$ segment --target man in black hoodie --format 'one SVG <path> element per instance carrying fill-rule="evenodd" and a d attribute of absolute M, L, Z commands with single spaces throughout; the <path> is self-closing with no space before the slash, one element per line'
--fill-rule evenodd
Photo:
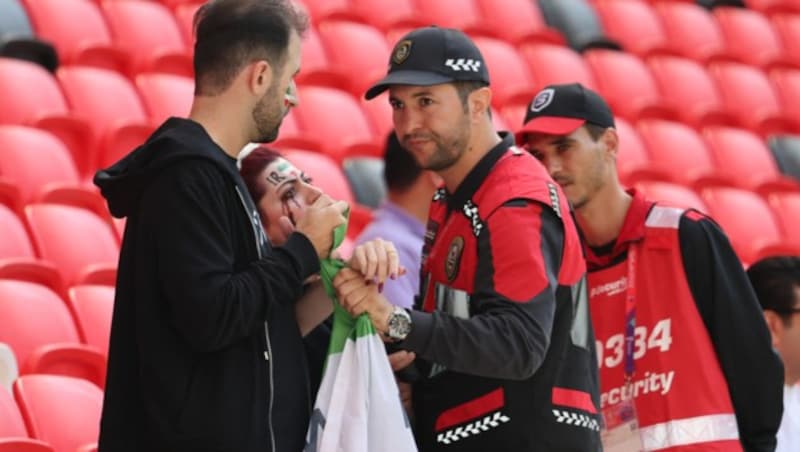
<path fill-rule="evenodd" d="M 283 222 L 290 234 L 283 246 L 273 247 L 263 233 L 259 215 L 237 170 L 235 159 L 246 143 L 274 141 L 282 119 L 295 102 L 293 78 L 300 66 L 300 38 L 307 20 L 285 0 L 214 0 L 201 7 L 195 19 L 195 97 L 189 119 L 169 118 L 141 147 L 94 177 L 114 216 L 128 218 L 120 258 L 110 344 L 108 372 L 99 443 L 100 452 L 135 451 L 301 451 L 311 405 L 306 364 L 293 305 L 303 294 L 303 282 L 319 270 L 319 259 L 329 253 L 333 229 L 344 222 L 345 204 L 321 195 L 294 224 Z"/>

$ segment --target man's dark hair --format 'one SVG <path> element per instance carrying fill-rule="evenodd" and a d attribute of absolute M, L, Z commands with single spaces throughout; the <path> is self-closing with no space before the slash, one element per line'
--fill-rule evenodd
<path fill-rule="evenodd" d="M 240 162 L 240 174 L 253 200 L 258 204 L 266 192 L 266 181 L 261 179 L 261 175 L 265 169 L 277 159 L 283 157 L 280 153 L 270 148 L 263 146 L 258 146 L 246 155 Z"/>
<path fill-rule="evenodd" d="M 196 95 L 215 95 L 227 88 L 234 78 L 245 65 L 258 60 L 267 60 L 278 76 L 284 65 L 290 37 L 292 29 L 302 36 L 308 25 L 308 20 L 305 14 L 297 10 L 287 0 L 213 0 L 201 6 L 194 18 L 195 43 L 194 50 L 195 91 Z"/>
<path fill-rule="evenodd" d="M 593 141 L 597 141 L 605 132 L 608 128 L 591 123 L 587 122 L 584 125 L 584 126 L 589 134 Z"/>
<path fill-rule="evenodd" d="M 412 155 L 406 149 L 402 147 L 394 132 L 390 132 L 387 138 L 386 143 L 384 157 L 384 178 L 389 191 L 402 192 L 410 188 L 420 175 L 422 170 Z"/>
<path fill-rule="evenodd" d="M 468 98 L 470 94 L 476 90 L 489 85 L 485 83 L 480 81 L 455 81 L 452 82 L 456 89 L 460 100 L 465 113 L 468 112 Z M 491 109 L 487 107 L 487 112 L 491 117 Z"/>
<path fill-rule="evenodd" d="M 800 256 L 781 256 L 763 259 L 752 265 L 747 271 L 748 276 L 763 309 L 774 311 L 783 319 L 784 323 L 788 323 L 797 302 L 795 295 L 795 288 L 800 286 Z"/>

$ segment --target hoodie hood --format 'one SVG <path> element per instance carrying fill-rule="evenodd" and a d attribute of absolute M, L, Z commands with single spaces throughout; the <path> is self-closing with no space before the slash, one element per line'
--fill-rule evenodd
<path fill-rule="evenodd" d="M 102 195 L 107 201 L 111 214 L 118 218 L 126 217 L 138 206 L 139 200 L 151 181 L 157 177 L 162 170 L 173 164 L 190 159 L 205 159 L 216 163 L 224 173 L 229 174 L 234 184 L 239 177 L 236 165 L 236 161 L 216 145 L 201 125 L 188 119 L 170 118 L 157 130 L 151 135 L 145 143 L 111 166 L 96 173 L 93 180 L 100 189 Z"/>

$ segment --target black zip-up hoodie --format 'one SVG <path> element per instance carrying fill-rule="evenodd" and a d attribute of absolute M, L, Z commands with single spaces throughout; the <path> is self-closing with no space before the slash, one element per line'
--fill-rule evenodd
<path fill-rule="evenodd" d="M 255 207 L 236 168 L 236 162 L 217 146 L 199 124 L 185 119 L 170 118 L 143 145 L 111 167 L 97 173 L 95 180 L 115 217 L 128 217 L 120 257 L 111 333 L 107 379 L 99 445 L 100 452 L 135 451 L 237 451 L 301 451 L 311 405 L 306 361 L 301 337 L 294 315 L 294 303 L 302 293 L 304 279 L 319 270 L 319 261 L 313 246 L 303 234 L 293 233 L 283 247 L 272 247 L 263 233 Z"/>

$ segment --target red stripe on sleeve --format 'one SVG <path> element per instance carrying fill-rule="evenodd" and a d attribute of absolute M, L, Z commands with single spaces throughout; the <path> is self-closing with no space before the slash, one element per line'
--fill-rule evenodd
<path fill-rule="evenodd" d="M 597 413 L 596 409 L 589 393 L 577 390 L 555 387 L 554 386 L 552 393 L 552 401 L 553 405 L 565 406 L 582 410 L 593 414 Z"/>
<path fill-rule="evenodd" d="M 504 406 L 504 391 L 502 387 L 498 389 L 465 403 L 449 409 L 443 412 L 437 419 L 435 427 L 436 432 L 448 428 L 487 414 L 497 410 Z"/>

